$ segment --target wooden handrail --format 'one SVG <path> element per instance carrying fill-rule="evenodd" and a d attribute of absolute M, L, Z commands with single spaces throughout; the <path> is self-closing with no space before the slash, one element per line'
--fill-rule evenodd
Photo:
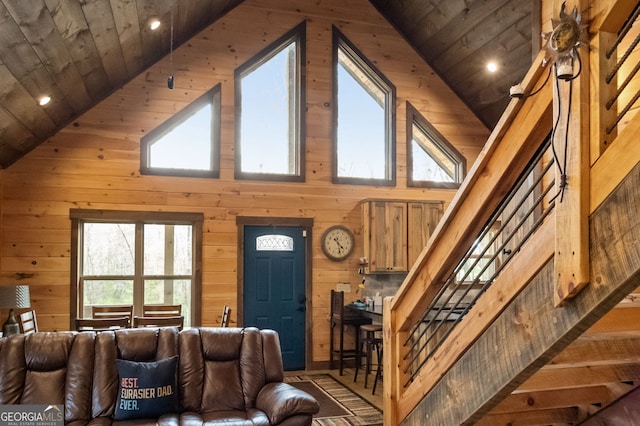
<path fill-rule="evenodd" d="M 553 222 L 547 222 L 521 252 L 524 256 L 508 267 L 507 276 L 501 275 L 495 282 L 501 281 L 491 297 L 480 301 L 464 320 L 464 331 L 455 331 L 406 388 L 402 385 L 407 378 L 399 367 L 406 350 L 403 346 L 409 331 L 423 313 L 461 257 L 520 173 L 552 125 L 552 84 L 533 97 L 511 102 L 425 248 L 413 266 L 395 297 L 385 302 L 384 329 L 385 346 L 384 361 L 385 374 L 384 389 L 384 405 L 385 425 L 400 424 L 436 385 L 440 387 L 440 398 L 444 388 L 437 383 L 461 358 L 488 326 L 508 305 L 513 296 L 528 284 L 528 279 L 544 265 L 547 276 L 551 270 L 549 261 L 554 255 L 554 241 L 557 237 Z M 603 149 L 592 125 L 601 126 L 602 118 L 593 119 L 602 107 L 602 96 L 593 87 L 593 82 L 598 80 L 601 70 L 593 70 L 594 65 L 607 65 L 593 57 L 585 61 L 585 69 L 591 64 L 591 102 L 585 99 L 586 91 L 582 91 L 576 98 L 584 105 L 590 105 L 591 135 L 574 130 L 573 137 L 580 141 L 590 136 L 591 158 L 590 202 L 587 213 L 592 213 L 637 162 L 639 150 L 634 142 L 640 133 L 640 124 L 637 118 L 625 127 L 617 139 L 607 140 Z M 600 31 L 616 32 L 632 7 L 624 2 L 612 0 L 607 2 L 590 2 L 591 55 L 598 54 L 597 48 L 607 41 L 598 35 Z M 548 70 L 539 66 L 544 53 L 540 53 L 524 81 L 525 94 L 540 86 Z M 538 254 L 534 262 L 530 261 L 533 252 Z M 632 155 L 620 155 L 625 151 Z"/>
<path fill-rule="evenodd" d="M 392 302 L 392 310 L 398 310 L 404 320 L 399 328 L 406 330 L 417 320 L 432 298 L 433 294 L 423 295 L 423 286 L 413 286 L 414 281 L 420 281 L 421 276 L 427 273 L 431 281 L 436 281 L 447 271 L 451 270 L 464 253 L 502 197 L 491 197 L 495 194 L 503 194 L 511 187 L 550 129 L 551 117 L 551 88 L 540 92 L 533 99 L 545 99 L 537 102 L 513 100 L 499 122 L 443 217 L 436 228 L 429 242 L 407 276 Z M 530 93 L 535 86 L 544 80 L 546 68 L 534 67 L 524 80 L 525 93 Z M 419 301 L 412 310 L 406 310 L 405 298 L 409 301 Z M 455 241 L 455 244 L 438 245 L 441 240 Z M 541 64 L 544 55 L 540 54 L 537 59 Z M 439 259 L 434 271 L 433 259 Z M 506 148 L 496 152 L 501 145 Z M 441 271 L 438 277 L 435 270 Z M 457 213 L 464 210 L 463 215 Z"/>
<path fill-rule="evenodd" d="M 412 326 L 418 321 L 444 281 L 446 275 L 455 267 L 501 200 L 515 182 L 549 132 L 552 121 L 552 92 L 549 85 L 533 97 L 512 101 L 486 144 L 431 238 L 388 307 L 389 314 L 385 316 L 385 368 L 385 400 L 389 398 L 389 404 L 385 405 L 385 424 L 392 424 L 404 418 L 424 394 L 419 385 L 403 388 L 407 377 L 398 368 L 406 350 L 403 345 Z M 540 66 L 531 69 L 524 81 L 525 93 L 530 93 L 545 81 L 548 70 Z M 424 385 L 421 374 L 414 382 Z M 542 64 L 543 53 L 536 60 L 536 64 Z"/>
<path fill-rule="evenodd" d="M 500 299 L 505 305 L 517 295 L 531 278 L 537 274 L 553 255 L 555 228 L 552 220 L 547 220 L 520 252 L 501 274 L 492 286 L 469 314 L 448 338 L 446 343 L 437 350 L 429 363 L 425 365 L 411 384 L 398 399 L 398 412 L 399 418 L 405 418 L 425 394 L 429 392 L 441 377 L 443 372 L 448 370 L 473 343 L 493 321 L 501 311 L 491 304 L 493 300 Z"/>

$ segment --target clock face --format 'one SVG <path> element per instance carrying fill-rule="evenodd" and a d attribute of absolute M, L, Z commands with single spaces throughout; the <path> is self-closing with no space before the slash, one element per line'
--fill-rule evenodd
<path fill-rule="evenodd" d="M 321 242 L 323 251 L 329 259 L 338 261 L 346 259 L 352 253 L 354 246 L 354 239 L 353 235 L 349 229 L 340 225 L 336 225 L 327 229 L 322 236 Z"/>

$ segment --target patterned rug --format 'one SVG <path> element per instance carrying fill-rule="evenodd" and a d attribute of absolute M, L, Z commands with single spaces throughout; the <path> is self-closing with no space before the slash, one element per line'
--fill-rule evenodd
<path fill-rule="evenodd" d="M 368 426 L 381 426 L 383 422 L 383 415 L 380 410 L 327 374 L 311 374 L 307 375 L 286 376 L 285 381 L 304 390 L 312 395 L 320 402 L 321 408 L 320 412 L 313 417 L 313 426 L 353 426 L 357 425 Z"/>

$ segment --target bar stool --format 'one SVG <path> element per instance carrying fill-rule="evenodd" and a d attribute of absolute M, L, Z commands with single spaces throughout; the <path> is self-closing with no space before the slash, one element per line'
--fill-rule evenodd
<path fill-rule="evenodd" d="M 360 343 L 357 348 L 356 359 L 356 367 L 354 377 L 354 382 L 357 381 L 357 377 L 361 366 L 361 362 L 363 357 L 365 358 L 365 380 L 364 387 L 367 388 L 368 384 L 368 378 L 369 374 L 372 370 L 372 356 L 375 350 L 376 354 L 378 354 L 382 339 L 376 337 L 376 333 L 382 332 L 382 325 L 378 324 L 369 324 L 360 326 L 360 330 L 363 334 L 360 339 Z M 378 367 L 380 363 L 379 357 L 377 361 Z"/>
<path fill-rule="evenodd" d="M 383 365 L 383 338 L 375 338 L 375 345 L 377 353 L 377 362 L 378 362 L 372 390 L 372 395 L 375 394 L 376 386 L 378 381 L 382 379 Z"/>
<path fill-rule="evenodd" d="M 330 369 L 334 369 L 334 355 L 338 355 L 339 369 L 340 377 L 343 373 L 344 363 L 344 359 L 355 359 L 360 344 L 359 339 L 361 326 L 371 323 L 371 319 L 363 317 L 355 313 L 351 313 L 345 312 L 344 301 L 344 292 L 331 290 L 330 337 Z M 355 329 L 355 349 L 344 349 L 344 328 L 352 325 Z M 337 328 L 339 343 L 338 349 L 334 349 L 334 333 Z M 358 364 L 357 358 L 356 360 L 356 367 Z"/>

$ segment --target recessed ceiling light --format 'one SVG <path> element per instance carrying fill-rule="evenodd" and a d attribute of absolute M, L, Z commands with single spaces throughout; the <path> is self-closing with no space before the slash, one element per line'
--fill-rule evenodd
<path fill-rule="evenodd" d="M 42 96 L 39 100 L 39 105 L 42 106 L 46 105 L 47 104 L 51 101 L 51 98 L 48 96 Z"/>
<path fill-rule="evenodd" d="M 153 19 L 150 23 L 150 28 L 151 30 L 155 30 L 159 28 L 161 24 L 161 22 L 157 19 Z"/>
<path fill-rule="evenodd" d="M 498 68 L 496 63 L 492 61 L 487 63 L 487 70 L 492 73 L 496 72 Z"/>

